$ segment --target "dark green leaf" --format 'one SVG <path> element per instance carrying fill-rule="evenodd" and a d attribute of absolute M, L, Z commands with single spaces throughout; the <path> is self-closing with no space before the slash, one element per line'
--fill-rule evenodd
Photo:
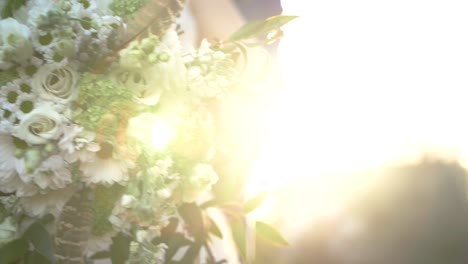
<path fill-rule="evenodd" d="M 110 257 L 110 252 L 108 251 L 102 251 L 98 252 L 91 256 L 91 259 L 109 259 Z"/>
<path fill-rule="evenodd" d="M 207 201 L 200 205 L 200 208 L 204 209 L 215 206 L 220 203 L 219 202 L 219 201 L 215 199 L 214 199 Z"/>
<path fill-rule="evenodd" d="M 190 264 L 195 263 L 195 259 L 199 256 L 200 248 L 201 250 L 202 244 L 200 243 L 196 243 L 193 245 L 188 249 L 180 263 L 186 264 Z"/>
<path fill-rule="evenodd" d="M 222 205 L 220 208 L 223 212 L 234 217 L 241 217 L 244 215 L 244 211 L 243 206 L 241 203 L 237 202 L 233 202 Z"/>
<path fill-rule="evenodd" d="M 279 15 L 270 17 L 265 20 L 261 21 L 256 21 L 250 22 L 246 24 L 233 34 L 231 36 L 229 39 L 231 41 L 237 41 L 254 38 L 261 37 L 270 33 L 270 32 L 274 32 L 280 29 L 281 27 L 297 17 L 298 16 L 289 16 Z"/>
<path fill-rule="evenodd" d="M 26 3 L 26 0 L 7 0 L 2 11 L 2 13 L 1 15 L 3 18 L 12 17 L 14 12 Z"/>
<path fill-rule="evenodd" d="M 113 264 L 124 264 L 128 258 L 129 256 L 129 252 L 130 238 L 122 234 L 119 234 L 113 238 L 112 241 L 111 250 L 110 255 L 111 253 L 111 259 Z"/>
<path fill-rule="evenodd" d="M 180 233 L 176 233 L 171 235 L 168 239 L 164 241 L 160 241 L 160 243 L 164 243 L 169 247 L 166 251 L 166 255 L 165 255 L 167 259 L 172 259 L 177 252 L 181 247 L 194 245 L 193 244 L 193 242 L 184 237 L 184 235 Z"/>
<path fill-rule="evenodd" d="M 178 228 L 179 221 L 178 219 L 173 217 L 169 219 L 169 224 L 162 229 L 161 232 L 161 236 L 168 236 L 176 232 L 177 226 Z"/>
<path fill-rule="evenodd" d="M 232 224 L 232 226 L 231 226 L 233 238 L 240 255 L 244 261 L 247 259 L 247 249 L 246 232 L 246 228 L 242 218 L 237 218 Z"/>
<path fill-rule="evenodd" d="M 25 232 L 24 237 L 26 239 L 34 246 L 34 251 L 46 258 L 48 261 L 53 262 L 54 258 L 54 245 L 52 237 L 48 232 L 40 221 L 38 221 L 29 227 L 27 231 Z"/>
<path fill-rule="evenodd" d="M 194 203 L 185 203 L 180 206 L 178 210 L 185 223 L 188 225 L 188 229 L 191 234 L 197 239 L 203 240 L 206 236 L 202 215 L 201 209 Z"/>
<path fill-rule="evenodd" d="M 210 233 L 221 239 L 223 238 L 223 236 L 217 224 L 210 218 L 210 228 L 209 233 Z"/>
<path fill-rule="evenodd" d="M 0 249 L 0 264 L 5 264 L 9 263 L 14 262 L 22 258 L 26 252 L 28 248 L 28 244 L 26 240 L 22 238 L 20 239 L 14 240 L 6 244 L 2 247 Z"/>
<path fill-rule="evenodd" d="M 31 251 L 30 254 L 27 255 L 25 263 L 28 264 L 52 264 L 53 262 L 49 260 L 44 256 L 38 252 L 36 251 Z"/>
<path fill-rule="evenodd" d="M 260 206 L 260 205 L 264 200 L 265 199 L 267 194 L 263 192 L 261 193 L 260 193 L 255 196 L 247 201 L 244 206 L 244 213 L 247 214 L 251 212 Z"/>
<path fill-rule="evenodd" d="M 256 234 L 260 237 L 276 245 L 284 246 L 288 246 L 289 244 L 283 236 L 273 227 L 268 224 L 265 223 L 257 220 L 256 225 Z"/>
<path fill-rule="evenodd" d="M 254 36 L 259 32 L 261 31 L 262 27 L 262 25 L 266 22 L 262 21 L 253 21 L 248 23 L 243 26 L 237 31 L 230 36 L 229 40 L 232 41 L 237 41 L 250 38 Z"/>

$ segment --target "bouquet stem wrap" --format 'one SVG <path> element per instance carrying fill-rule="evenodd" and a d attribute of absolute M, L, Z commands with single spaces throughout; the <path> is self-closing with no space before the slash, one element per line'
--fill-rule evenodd
<path fill-rule="evenodd" d="M 76 192 L 65 205 L 58 221 L 55 239 L 55 258 L 57 264 L 81 264 L 85 263 L 83 258 L 84 254 L 85 246 L 90 236 L 92 224 L 94 220 L 93 199 L 93 194 L 90 188 L 84 188 Z"/>

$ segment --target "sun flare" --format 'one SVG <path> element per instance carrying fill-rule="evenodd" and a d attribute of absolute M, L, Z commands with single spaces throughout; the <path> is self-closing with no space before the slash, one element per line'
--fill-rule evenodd
<path fill-rule="evenodd" d="M 168 145 L 174 134 L 173 130 L 172 129 L 167 123 L 160 119 L 155 121 L 151 128 L 151 138 L 150 143 L 152 148 L 157 151 L 163 151 Z"/>
<path fill-rule="evenodd" d="M 262 191 L 274 191 L 293 183 L 305 185 L 320 198 L 320 203 L 337 199 L 340 188 L 351 189 L 370 179 L 351 172 L 370 169 L 419 159 L 426 152 L 435 153 L 439 156 L 456 158 L 467 165 L 468 149 L 468 127 L 465 123 L 463 113 L 468 112 L 464 90 L 468 87 L 466 75 L 468 71 L 468 38 L 457 33 L 462 31 L 461 25 L 468 23 L 467 19 L 461 12 L 462 8 L 456 9 L 433 2 L 429 3 L 417 0 L 380 3 L 373 1 L 344 1 L 320 2 L 285 0 L 283 4 L 283 14 L 300 16 L 284 28 L 286 34 L 279 45 L 279 59 L 284 86 L 281 106 L 271 112 L 277 120 L 266 140 L 265 146 L 254 166 L 249 187 L 250 195 Z M 459 5 L 467 7 L 459 1 Z"/>

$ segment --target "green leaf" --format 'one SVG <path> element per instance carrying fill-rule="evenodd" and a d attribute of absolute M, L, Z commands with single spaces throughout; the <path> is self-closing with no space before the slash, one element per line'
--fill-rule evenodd
<path fill-rule="evenodd" d="M 246 232 L 246 228 L 242 218 L 237 218 L 232 224 L 231 226 L 233 238 L 237 248 L 241 257 L 244 261 L 245 262 L 247 258 L 247 247 Z"/>
<path fill-rule="evenodd" d="M 209 220 L 210 222 L 210 226 L 209 233 L 210 233 L 221 239 L 223 238 L 223 236 L 217 224 L 210 218 Z"/>
<path fill-rule="evenodd" d="M 200 251 L 202 247 L 202 243 L 200 242 L 198 242 L 189 247 L 189 248 L 181 261 L 181 263 L 187 264 L 191 263 L 195 263 L 196 258 L 199 256 Z"/>
<path fill-rule="evenodd" d="M 169 224 L 163 228 L 162 228 L 161 232 L 161 236 L 168 236 L 175 233 L 179 224 L 179 220 L 176 218 L 174 217 L 169 219 Z"/>
<path fill-rule="evenodd" d="M 129 252 L 130 238 L 125 235 L 121 233 L 116 236 L 112 238 L 112 242 L 110 250 L 111 250 L 110 255 L 111 253 L 111 260 L 113 264 L 123 264 L 125 263 L 129 256 Z"/>
<path fill-rule="evenodd" d="M 2 14 L 1 13 L 2 18 L 5 18 L 12 17 L 14 12 L 26 3 L 26 0 L 7 0 L 6 4 L 4 6 Z"/>
<path fill-rule="evenodd" d="M 230 202 L 232 203 L 227 203 L 220 206 L 220 209 L 225 213 L 231 216 L 236 217 L 241 217 L 244 215 L 244 211 L 242 203 L 238 202 Z"/>
<path fill-rule="evenodd" d="M 204 240 L 205 236 L 206 238 L 206 233 L 204 229 L 204 225 L 203 220 L 201 209 L 194 203 L 185 203 L 180 206 L 178 210 L 185 223 L 188 225 L 188 231 L 197 239 Z"/>
<path fill-rule="evenodd" d="M 26 240 L 22 238 L 21 239 L 17 239 L 10 242 L 6 244 L 2 247 L 0 249 L 0 264 L 5 264 L 14 262 L 22 258 L 26 252 L 28 248 L 28 244 Z"/>
<path fill-rule="evenodd" d="M 263 202 L 267 195 L 267 194 L 263 192 L 261 193 L 260 193 L 255 196 L 247 201 L 244 205 L 244 213 L 247 214 L 251 212 L 260 206 L 262 202 Z"/>
<path fill-rule="evenodd" d="M 265 223 L 257 220 L 256 225 L 256 234 L 260 237 L 276 245 L 283 246 L 288 246 L 289 244 L 285 238 L 273 227 L 268 224 Z"/>
<path fill-rule="evenodd" d="M 53 262 L 54 258 L 54 244 L 51 236 L 40 221 L 38 221 L 29 227 L 27 231 L 25 232 L 24 237 L 26 239 L 34 246 L 34 251 L 46 258 L 49 262 Z"/>
<path fill-rule="evenodd" d="M 91 256 L 91 259 L 95 260 L 96 259 L 106 259 L 110 258 L 110 252 L 108 251 L 101 251 L 96 253 Z"/>
<path fill-rule="evenodd" d="M 33 251 L 28 254 L 26 258 L 25 264 L 52 264 L 53 262 L 49 260 L 44 256 L 36 251 Z"/>
<path fill-rule="evenodd" d="M 254 21 L 250 22 L 246 24 L 237 31 L 230 36 L 229 41 L 237 41 L 259 37 L 261 37 L 270 33 L 280 30 L 281 27 L 297 17 L 298 16 L 289 16 L 279 15 L 270 17 L 265 20 L 261 21 L 262 20 Z"/>
<path fill-rule="evenodd" d="M 167 260 L 168 259 L 172 259 L 179 249 L 186 246 L 192 246 L 194 243 L 190 240 L 186 238 L 183 234 L 179 233 L 175 233 L 170 236 L 167 240 L 163 241 L 159 241 L 154 244 L 161 243 L 165 243 L 168 247 L 168 248 L 165 255 Z"/>

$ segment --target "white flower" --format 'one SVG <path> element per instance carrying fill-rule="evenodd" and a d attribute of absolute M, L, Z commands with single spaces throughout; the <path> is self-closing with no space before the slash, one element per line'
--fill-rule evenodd
<path fill-rule="evenodd" d="M 156 193 L 158 197 L 164 200 L 169 198 L 172 194 L 172 190 L 168 188 L 165 188 L 158 190 Z"/>
<path fill-rule="evenodd" d="M 2 187 L 5 183 L 15 176 L 16 172 L 15 166 L 16 156 L 15 158 L 16 147 L 13 142 L 13 139 L 11 135 L 3 133 L 0 133 L 0 191 L 5 191 Z"/>
<path fill-rule="evenodd" d="M 15 12 L 15 17 L 21 22 L 28 25 L 32 28 L 37 28 L 38 17 L 45 14 L 55 6 L 54 0 L 28 0 L 26 4 L 20 8 Z"/>
<path fill-rule="evenodd" d="M 212 166 L 210 164 L 198 163 L 193 169 L 192 174 L 188 176 L 184 183 L 183 190 L 183 196 L 182 198 L 184 202 L 194 202 L 200 193 L 210 190 L 212 185 L 218 181 L 218 177 Z"/>
<path fill-rule="evenodd" d="M 17 232 L 17 226 L 13 218 L 11 217 L 6 217 L 0 224 L 0 246 L 2 246 L 12 240 L 15 239 Z"/>
<path fill-rule="evenodd" d="M 85 249 L 86 254 L 89 258 L 93 255 L 98 252 L 105 251 L 109 251 L 111 246 L 113 242 L 112 239 L 116 234 L 117 232 L 113 230 L 110 230 L 112 231 L 106 233 L 106 234 L 98 236 L 91 235 L 91 237 L 87 240 L 86 247 L 86 251 Z"/>
<path fill-rule="evenodd" d="M 47 64 L 39 68 L 38 72 L 34 76 L 32 82 L 32 86 L 34 90 L 42 99 L 65 104 L 76 98 L 78 92 L 77 85 L 78 77 L 78 73 L 71 68 L 67 66 L 61 67 L 57 67 L 51 64 Z"/>
<path fill-rule="evenodd" d="M 97 3 L 97 11 L 102 14 L 111 14 L 112 12 L 109 7 L 113 0 L 98 0 Z"/>
<path fill-rule="evenodd" d="M 145 242 L 150 241 L 149 236 L 149 235 L 148 231 L 144 230 L 138 230 L 136 233 L 136 241 L 140 243 L 141 243 Z"/>
<path fill-rule="evenodd" d="M 20 23 L 16 20 L 12 18 L 8 18 L 0 20 L 0 69 L 7 69 L 11 66 L 13 62 L 21 63 L 29 59 L 33 54 L 33 50 L 30 38 L 31 33 L 28 27 Z"/>
<path fill-rule="evenodd" d="M 205 161 L 210 160 L 213 158 L 215 151 L 215 127 L 213 117 L 209 111 L 204 107 L 194 107 L 191 111 L 186 114 L 184 121 L 177 128 L 177 133 L 171 146 L 173 151 L 181 156 L 205 160 Z"/>
<path fill-rule="evenodd" d="M 25 211 L 29 216 L 38 216 L 40 217 L 50 213 L 57 217 L 61 211 L 63 207 L 70 197 L 73 195 L 74 191 L 70 186 L 65 188 L 56 190 L 52 190 L 44 194 L 38 194 L 28 197 L 22 197 L 20 201 L 21 205 Z"/>
<path fill-rule="evenodd" d="M 72 163 L 78 161 L 78 160 L 84 162 L 92 160 L 92 153 L 99 151 L 100 147 L 94 140 L 95 138 L 95 134 L 91 132 L 83 130 L 83 127 L 73 124 L 71 125 L 67 125 L 63 127 L 63 135 L 58 144 L 59 148 L 63 151 L 63 156 L 65 161 Z"/>
<path fill-rule="evenodd" d="M 182 45 L 180 41 L 180 38 L 178 34 L 174 28 L 170 28 L 166 33 L 162 40 L 162 45 L 166 46 L 168 49 L 175 53 L 181 53 L 182 51 Z"/>
<path fill-rule="evenodd" d="M 89 184 L 101 184 L 110 185 L 116 183 L 122 184 L 128 182 L 128 173 L 129 169 L 134 167 L 134 163 L 130 160 L 124 158 L 126 157 L 119 158 L 115 151 L 111 157 L 100 157 L 99 153 L 93 153 L 91 161 L 80 163 L 80 169 L 83 174 L 83 181 Z"/>
<path fill-rule="evenodd" d="M 136 202 L 136 198 L 134 196 L 126 194 L 121 197 L 120 205 L 125 208 L 129 208 L 133 207 L 134 203 Z"/>
<path fill-rule="evenodd" d="M 164 49 L 164 46 L 159 46 L 157 52 L 158 56 L 168 56 L 164 60 L 160 60 L 152 67 L 148 69 L 149 73 L 153 76 L 156 83 L 153 87 L 157 87 L 165 91 L 176 91 L 185 88 L 187 85 L 187 69 L 184 61 L 181 54 L 179 54 L 169 49 Z"/>
<path fill-rule="evenodd" d="M 171 157 L 167 157 L 164 159 L 157 160 L 155 166 L 152 167 L 148 170 L 149 174 L 153 175 L 155 177 L 165 177 L 169 176 L 169 170 L 172 166 L 173 165 L 173 161 Z"/>
<path fill-rule="evenodd" d="M 54 140 L 58 139 L 62 132 L 62 116 L 58 113 L 55 110 L 50 104 L 45 104 L 24 115 L 16 132 L 16 136 L 31 144 L 42 144 L 46 143 L 50 140 Z"/>
<path fill-rule="evenodd" d="M 26 171 L 24 159 L 17 159 L 15 156 L 17 149 L 13 142 L 13 138 L 10 134 L 0 133 L 0 191 L 6 193 L 12 193 L 16 192 L 17 197 L 34 195 L 38 191 L 35 185 L 31 183 L 31 181 L 28 175 L 25 175 Z"/>
<path fill-rule="evenodd" d="M 61 156 L 57 155 L 52 155 L 47 159 L 43 161 L 39 167 L 35 172 L 32 178 L 33 182 L 37 184 L 40 188 L 45 189 L 57 189 L 64 188 L 68 184 L 72 183 L 72 177 L 71 173 L 67 167 L 67 165 Z"/>

